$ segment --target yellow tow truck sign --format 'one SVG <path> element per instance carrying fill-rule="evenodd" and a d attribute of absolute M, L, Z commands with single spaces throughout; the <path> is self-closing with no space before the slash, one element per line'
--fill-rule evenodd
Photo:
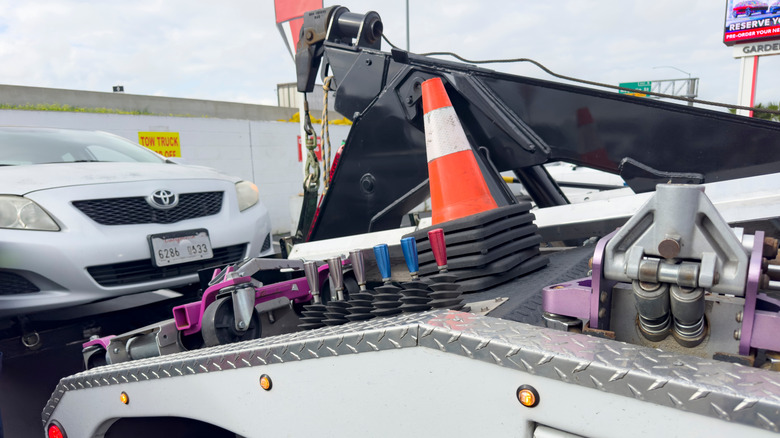
<path fill-rule="evenodd" d="M 139 132 L 138 136 L 140 144 L 165 157 L 181 157 L 181 150 L 178 132 Z"/>

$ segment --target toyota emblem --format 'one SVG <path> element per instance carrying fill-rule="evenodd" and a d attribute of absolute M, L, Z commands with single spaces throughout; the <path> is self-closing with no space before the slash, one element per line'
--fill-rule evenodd
<path fill-rule="evenodd" d="M 167 209 L 175 207 L 178 203 L 178 195 L 170 190 L 165 189 L 155 190 L 147 199 L 147 202 L 153 207 L 160 209 Z"/>

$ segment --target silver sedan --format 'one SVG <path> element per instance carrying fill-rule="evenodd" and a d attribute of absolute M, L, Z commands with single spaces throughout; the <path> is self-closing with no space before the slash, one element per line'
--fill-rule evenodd
<path fill-rule="evenodd" d="M 198 282 L 198 270 L 235 262 L 245 258 L 273 254 L 268 210 L 259 202 L 257 187 L 252 183 L 203 167 L 176 164 L 137 144 L 120 137 L 100 132 L 54 129 L 0 127 L 0 318 L 63 308 L 140 292 L 183 286 Z"/>

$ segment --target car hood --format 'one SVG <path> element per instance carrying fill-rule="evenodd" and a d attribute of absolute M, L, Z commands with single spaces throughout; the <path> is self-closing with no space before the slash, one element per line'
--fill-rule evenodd
<path fill-rule="evenodd" d="M 197 166 L 166 163 L 112 163 L 94 162 L 90 163 L 63 163 L 0 167 L 0 194 L 23 195 L 40 190 L 58 187 L 157 180 L 210 179 L 238 182 L 240 178 L 229 176 L 209 168 Z"/>

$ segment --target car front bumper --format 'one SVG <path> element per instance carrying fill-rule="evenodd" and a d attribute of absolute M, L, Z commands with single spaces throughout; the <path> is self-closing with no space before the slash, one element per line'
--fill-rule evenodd
<path fill-rule="evenodd" d="M 21 286 L 26 281 L 39 291 L 19 293 L 6 287 L 0 297 L 0 318 L 49 310 L 164 288 L 174 288 L 197 282 L 199 269 L 233 262 L 249 257 L 273 255 L 270 239 L 271 227 L 268 212 L 261 202 L 239 213 L 233 182 L 217 180 L 165 180 L 57 188 L 26 195 L 47 211 L 61 227 L 59 232 L 0 229 L 0 272 L 6 278 L 16 279 Z M 218 214 L 166 224 L 100 225 L 71 205 L 74 200 L 130 197 L 149 194 L 162 187 L 181 193 L 191 193 L 223 190 L 222 207 Z M 158 268 L 153 265 L 148 235 L 206 228 L 215 255 L 213 259 Z"/>

